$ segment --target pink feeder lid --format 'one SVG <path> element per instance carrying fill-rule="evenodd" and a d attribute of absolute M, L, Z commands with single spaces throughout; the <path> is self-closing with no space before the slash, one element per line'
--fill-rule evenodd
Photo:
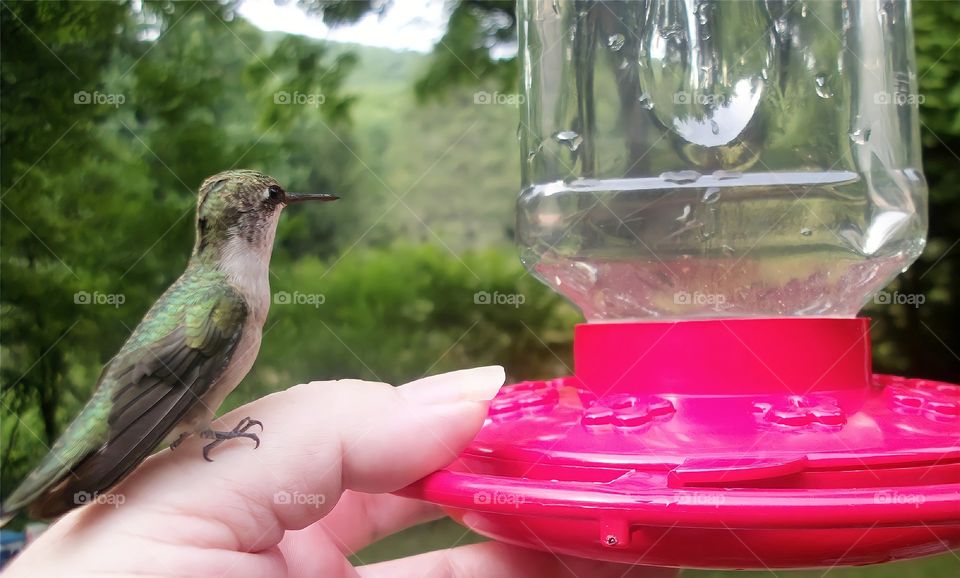
<path fill-rule="evenodd" d="M 761 569 L 866 564 L 931 554 L 960 546 L 960 385 L 871 374 L 868 319 L 789 318 L 577 325 L 575 336 L 575 377 L 506 385 L 491 404 L 488 419 L 475 440 L 450 466 L 403 490 L 401 494 L 440 503 L 456 519 L 480 533 L 502 541 L 553 552 L 627 563 L 683 567 Z"/>

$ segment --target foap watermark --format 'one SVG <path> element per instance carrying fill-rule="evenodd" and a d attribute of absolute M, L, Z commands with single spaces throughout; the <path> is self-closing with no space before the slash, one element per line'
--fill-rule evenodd
<path fill-rule="evenodd" d="M 111 492 L 103 493 L 94 493 L 83 491 L 78 491 L 73 496 L 75 505 L 82 506 L 89 504 L 97 504 L 108 505 L 114 507 L 120 507 L 126 500 L 123 494 Z"/>
<path fill-rule="evenodd" d="M 513 493 L 496 491 L 491 492 L 487 491 L 478 491 L 473 494 L 473 502 L 477 505 L 499 505 L 497 506 L 509 505 L 515 508 L 519 508 L 521 504 L 525 503 L 525 496 Z"/>
<path fill-rule="evenodd" d="M 495 291 L 492 293 L 485 291 L 479 291 L 474 294 L 474 304 L 481 305 L 509 305 L 518 308 L 525 303 L 525 295 L 518 293 L 513 294 L 507 293 L 502 293 Z"/>
<path fill-rule="evenodd" d="M 714 306 L 723 305 L 726 300 L 725 296 L 721 294 L 705 293 L 698 291 L 692 293 L 685 291 L 677 291 L 673 296 L 674 304 L 679 305 Z"/>
<path fill-rule="evenodd" d="M 316 508 L 320 507 L 326 503 L 326 497 L 324 494 L 316 493 L 290 492 L 281 490 L 275 493 L 273 497 L 274 503 L 280 505 L 287 505 L 308 506 Z"/>
<path fill-rule="evenodd" d="M 310 106 L 317 108 L 325 102 L 325 95 L 321 93 L 303 93 L 298 91 L 290 92 L 282 90 L 274 93 L 274 104 L 283 105 L 293 105 Z"/>
<path fill-rule="evenodd" d="M 91 292 L 85 291 L 77 291 L 73 297 L 74 303 L 80 305 L 102 305 L 111 306 L 118 308 L 125 303 L 125 295 L 119 293 L 115 294 L 107 293 L 102 293 L 98 291 Z"/>
<path fill-rule="evenodd" d="M 882 305 L 904 305 L 918 308 L 925 303 L 925 295 L 918 293 L 902 293 L 898 291 L 889 292 L 881 290 L 874 297 L 874 303 Z"/>
<path fill-rule="evenodd" d="M 126 99 L 124 94 L 120 93 L 102 93 L 98 91 L 89 92 L 82 90 L 73 94 L 73 103 L 79 105 L 107 105 L 117 108 L 125 103 Z"/>
<path fill-rule="evenodd" d="M 279 305 L 308 305 L 317 308 L 324 304 L 326 300 L 324 294 L 316 293 L 303 293 L 296 290 L 292 293 L 285 291 L 279 291 L 274 293 L 273 300 L 274 304 Z"/>
<path fill-rule="evenodd" d="M 884 490 L 874 493 L 874 504 L 881 504 L 913 505 L 916 509 L 926 502 L 925 496 L 921 494 L 911 493 L 903 493 L 895 491 Z"/>
<path fill-rule="evenodd" d="M 874 93 L 874 103 L 879 105 L 894 104 L 898 106 L 906 106 L 921 105 L 925 103 L 925 96 L 922 94 L 918 94 L 902 92 L 895 92 L 893 93 L 882 91 Z"/>
<path fill-rule="evenodd" d="M 474 92 L 474 104 L 481 105 L 503 105 L 516 107 L 525 103 L 525 95 L 517 93 L 501 93 L 497 91 L 493 92 L 481 91 Z"/>
<path fill-rule="evenodd" d="M 690 491 L 688 492 L 680 492 L 675 495 L 677 503 L 682 505 L 707 506 L 719 507 L 725 503 L 725 495 L 720 492 L 710 492 Z"/>
<path fill-rule="evenodd" d="M 728 104 L 728 97 L 720 94 L 712 94 L 692 93 L 685 91 L 679 91 L 673 94 L 673 100 L 674 104 L 686 105 L 693 104 L 712 107 L 722 107 Z"/>

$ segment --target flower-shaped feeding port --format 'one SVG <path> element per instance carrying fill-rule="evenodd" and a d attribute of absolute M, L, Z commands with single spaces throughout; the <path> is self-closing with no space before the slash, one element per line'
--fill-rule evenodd
<path fill-rule="evenodd" d="M 887 389 L 887 394 L 897 412 L 909 415 L 920 415 L 928 419 L 936 421 L 960 421 L 960 387 L 942 382 L 926 380 L 912 380 L 898 379 L 893 376 L 885 376 L 883 380 L 891 384 Z"/>
<path fill-rule="evenodd" d="M 656 419 L 662 421 L 669 418 L 676 410 L 670 400 L 656 396 L 637 396 L 626 394 L 619 394 L 600 398 L 584 410 L 581 420 L 582 425 L 589 427 L 608 426 L 613 426 L 617 428 L 636 428 L 647 424 Z"/>
<path fill-rule="evenodd" d="M 794 428 L 799 428 L 819 425 L 838 428 L 846 424 L 846 415 L 839 405 L 836 399 L 828 396 L 814 396 L 792 395 L 783 400 L 771 402 L 755 402 L 754 410 L 762 421 L 779 426 Z"/>
<path fill-rule="evenodd" d="M 491 403 L 488 415 L 493 419 L 510 419 L 519 417 L 525 414 L 536 414 L 547 412 L 557 403 L 559 396 L 557 384 L 553 381 L 528 381 L 504 386 L 496 397 Z"/>

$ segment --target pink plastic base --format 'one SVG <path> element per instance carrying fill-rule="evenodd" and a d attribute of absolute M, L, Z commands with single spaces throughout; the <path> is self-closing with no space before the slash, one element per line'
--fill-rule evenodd
<path fill-rule="evenodd" d="M 456 520 L 484 535 L 518 545 L 584 557 L 629 563 L 683 567 L 761 569 L 867 564 L 932 554 L 960 546 L 960 387 L 944 383 L 870 374 L 868 323 L 862 319 L 781 319 L 659 323 L 594 324 L 577 326 L 575 342 L 576 377 L 506 386 L 492 403 L 488 419 L 477 438 L 453 464 L 401 492 L 444 505 Z"/>

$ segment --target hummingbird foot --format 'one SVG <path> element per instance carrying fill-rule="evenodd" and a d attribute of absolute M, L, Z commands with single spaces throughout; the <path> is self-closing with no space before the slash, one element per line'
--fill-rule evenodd
<path fill-rule="evenodd" d="M 259 421 L 246 417 L 239 422 L 231 431 L 217 431 L 208 429 L 200 433 L 201 437 L 214 440 L 212 442 L 203 447 L 203 456 L 205 460 L 210 462 L 214 461 L 209 456 L 210 451 L 222 444 L 225 441 L 241 437 L 253 440 L 255 443 L 255 449 L 259 447 L 260 441 L 257 434 L 248 432 L 251 427 L 259 427 L 263 432 L 263 424 Z"/>
<path fill-rule="evenodd" d="M 190 433 L 186 432 L 183 432 L 168 446 L 171 451 L 176 449 L 182 442 L 190 436 Z"/>

